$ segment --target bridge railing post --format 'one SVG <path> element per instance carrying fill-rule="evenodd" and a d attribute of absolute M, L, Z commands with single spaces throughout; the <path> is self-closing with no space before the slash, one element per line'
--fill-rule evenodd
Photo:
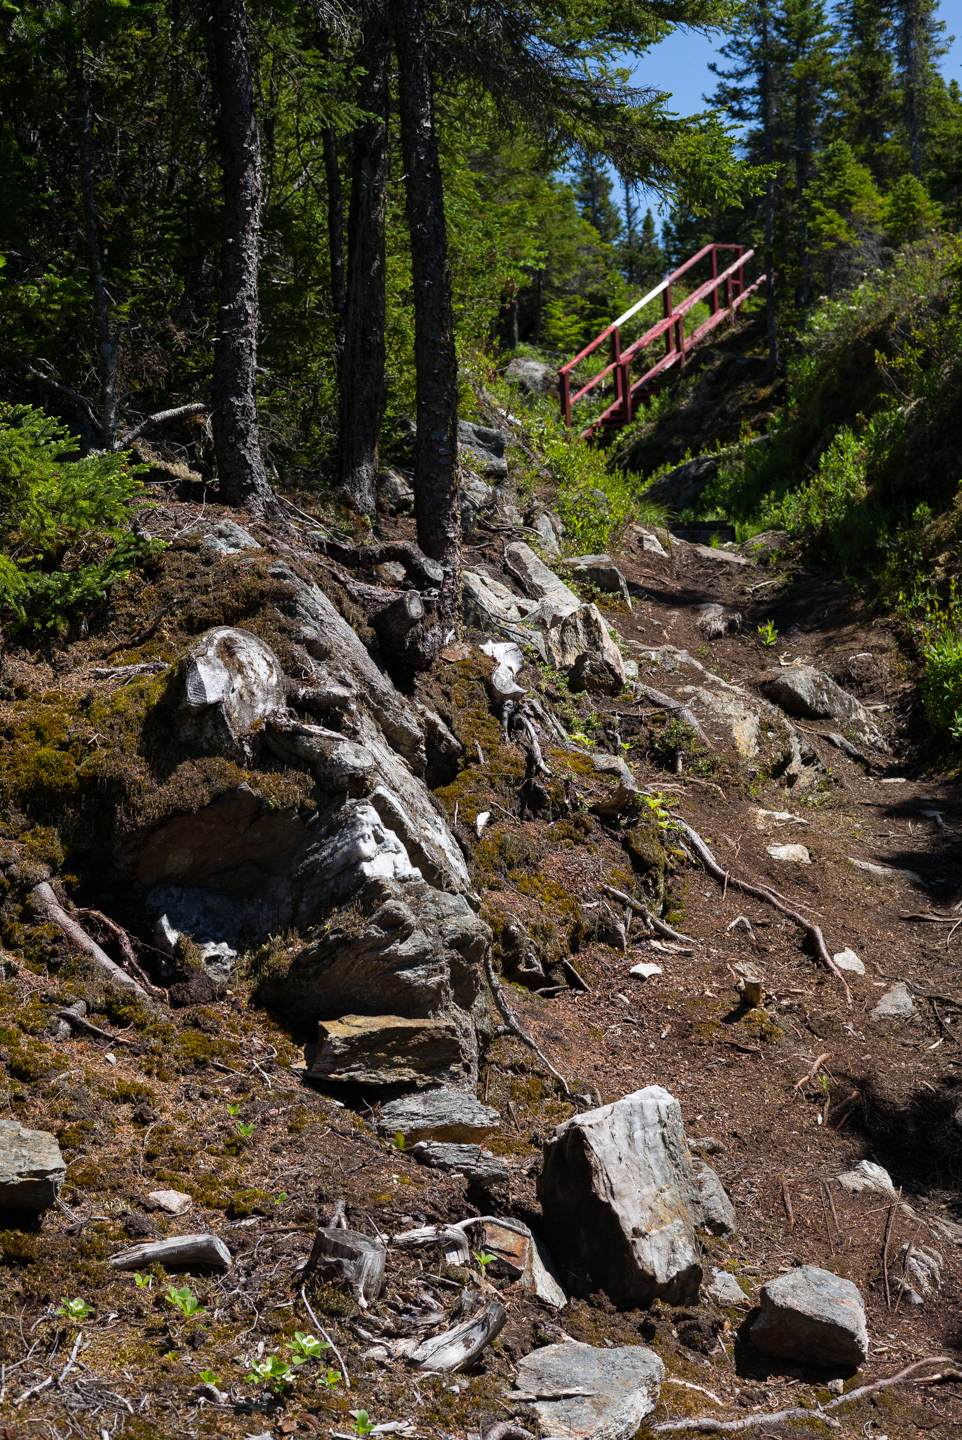
<path fill-rule="evenodd" d="M 663 317 L 667 319 L 673 315 L 672 288 L 670 282 L 663 293 Z M 665 332 L 665 355 L 671 354 L 674 347 L 674 326 L 670 325 Z"/>
<path fill-rule="evenodd" d="M 713 280 L 717 282 L 718 272 L 718 265 L 717 246 L 713 244 L 711 254 L 711 271 Z M 716 283 L 711 292 L 709 304 L 710 312 L 713 315 L 717 313 L 718 305 L 718 288 Z"/>
<path fill-rule="evenodd" d="M 560 389 L 560 403 L 561 413 L 567 428 L 571 429 L 571 405 L 570 374 L 566 370 L 559 373 Z"/>

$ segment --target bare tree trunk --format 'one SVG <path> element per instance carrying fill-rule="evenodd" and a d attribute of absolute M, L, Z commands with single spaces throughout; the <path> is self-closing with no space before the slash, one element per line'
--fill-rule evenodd
<path fill-rule="evenodd" d="M 770 175 L 766 183 L 765 216 L 766 313 L 768 347 L 768 357 L 761 383 L 771 383 L 777 373 L 778 359 L 777 322 L 774 274 L 774 178 Z M 773 160 L 772 116 L 772 58 L 770 48 L 770 16 L 768 4 L 764 3 L 760 9 L 761 31 L 761 56 L 760 77 L 763 147 L 766 164 L 771 165 Z"/>
<path fill-rule="evenodd" d="M 260 142 L 255 111 L 245 0 L 212 0 L 211 20 L 214 60 L 214 84 L 219 106 L 219 131 L 224 209 L 221 297 L 215 341 L 212 389 L 214 404 L 212 425 L 222 502 L 262 513 L 273 501 L 260 449 L 255 390 L 257 362 L 259 240 L 262 196 Z"/>
<path fill-rule="evenodd" d="M 90 99 L 82 55 L 78 54 L 74 37 L 68 33 L 67 46 L 68 64 L 77 88 L 80 104 L 79 127 L 79 169 L 87 256 L 94 301 L 94 315 L 100 370 L 100 405 L 96 421 L 102 431 L 104 447 L 113 450 L 117 429 L 117 407 L 116 384 L 118 357 L 117 339 L 111 323 L 111 309 L 103 274 L 100 229 L 94 182 L 93 126 Z"/>
<path fill-rule="evenodd" d="M 326 127 L 322 135 L 322 148 L 327 190 L 328 240 L 332 306 L 335 317 L 334 357 L 335 369 L 339 375 L 344 342 L 345 315 L 347 302 L 344 237 L 344 211 L 343 190 L 339 164 L 337 131 L 332 127 Z M 330 61 L 330 39 L 328 31 L 322 22 L 322 8 L 318 4 L 315 9 L 320 31 L 320 51 L 326 61 Z"/>
<path fill-rule="evenodd" d="M 435 124 L 426 17 L 423 0 L 392 0 L 399 76 L 401 146 L 406 177 L 407 216 L 411 240 L 415 322 L 415 351 L 417 394 L 417 435 L 415 449 L 415 506 L 418 542 L 423 552 L 446 567 L 446 617 L 453 617 L 454 599 L 460 588 L 460 504 L 457 483 L 457 367 L 443 191 Z"/>
<path fill-rule="evenodd" d="M 366 72 L 358 90 L 357 105 L 373 117 L 354 131 L 351 201 L 348 228 L 348 268 L 340 392 L 340 475 L 342 487 L 358 511 L 372 516 L 375 511 L 380 431 L 385 401 L 386 260 L 385 241 L 388 150 L 388 114 L 390 99 L 390 47 L 387 32 L 380 31 L 368 36 L 357 59 Z"/>

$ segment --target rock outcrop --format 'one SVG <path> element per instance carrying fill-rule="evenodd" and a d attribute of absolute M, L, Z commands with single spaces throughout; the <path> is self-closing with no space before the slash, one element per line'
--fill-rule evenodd
<path fill-rule="evenodd" d="M 545 1144 L 543 1171 L 537 1187 L 551 1245 L 587 1276 L 592 1287 L 603 1289 L 614 1303 L 624 1308 L 649 1305 L 656 1297 L 677 1305 L 696 1299 L 702 1275 L 700 1247 L 694 1230 L 702 1215 L 700 1195 L 677 1100 L 661 1087 L 651 1086 L 565 1122 Z"/>
<path fill-rule="evenodd" d="M 847 727 L 864 743 L 881 746 L 882 738 L 872 713 L 854 696 L 840 687 L 825 673 L 809 665 L 799 666 L 792 665 L 765 673 L 758 683 L 766 696 L 788 713 L 797 717 L 833 719 Z"/>
<path fill-rule="evenodd" d="M 496 1110 L 482 1104 L 473 1095 L 441 1087 L 388 1102 L 381 1107 L 376 1121 L 379 1134 L 392 1140 L 399 1132 L 408 1145 L 424 1141 L 451 1142 L 462 1145 L 484 1141 L 500 1127 L 500 1116 Z"/>

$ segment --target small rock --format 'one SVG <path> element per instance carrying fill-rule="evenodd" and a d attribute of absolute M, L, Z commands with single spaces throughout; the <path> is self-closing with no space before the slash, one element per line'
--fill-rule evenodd
<path fill-rule="evenodd" d="M 593 604 L 579 605 L 573 610 L 553 611 L 548 615 L 544 633 L 545 650 L 551 663 L 566 673 L 571 690 L 605 694 L 618 694 L 625 686 L 624 660 L 601 614 Z"/>
<path fill-rule="evenodd" d="M 698 1210 L 697 1225 L 718 1236 L 731 1237 L 738 1233 L 734 1208 L 716 1171 L 704 1161 L 696 1160 L 693 1165 L 698 1191 Z"/>
<path fill-rule="evenodd" d="M 697 1155 L 713 1155 L 725 1152 L 726 1148 L 725 1144 L 714 1137 L 688 1138 L 688 1145 L 691 1152 Z"/>
<path fill-rule="evenodd" d="M 532 528 L 539 534 L 541 548 L 544 554 L 550 559 L 560 558 L 561 551 L 554 525 L 547 513 L 543 512 L 532 518 Z"/>
<path fill-rule="evenodd" d="M 567 1306 L 567 1297 L 558 1279 L 549 1253 L 543 1242 L 523 1223 L 515 1220 L 486 1218 L 471 1229 L 481 1231 L 481 1249 L 495 1257 L 494 1270 L 506 1273 L 522 1287 L 555 1309 Z"/>
<path fill-rule="evenodd" d="M 144 1203 L 151 1209 L 159 1209 L 176 1216 L 186 1214 L 192 1207 L 191 1197 L 185 1193 L 174 1190 L 161 1190 L 147 1193 Z"/>
<path fill-rule="evenodd" d="M 910 1302 L 917 1305 L 938 1295 L 941 1289 L 942 1268 L 944 1264 L 944 1257 L 932 1248 L 907 1242 L 901 1246 L 902 1261 L 892 1273 L 892 1281 L 903 1291 Z"/>
<path fill-rule="evenodd" d="M 460 1175 L 484 1187 L 506 1181 L 510 1176 L 510 1170 L 505 1162 L 476 1144 L 457 1144 L 434 1141 L 419 1141 L 410 1148 L 410 1153 L 420 1163 L 432 1168 Z"/>
<path fill-rule="evenodd" d="M 209 748 L 232 750 L 243 745 L 253 730 L 259 729 L 265 719 L 285 704 L 286 687 L 282 668 L 275 654 L 265 643 L 249 632 L 233 627 L 219 627 L 208 631 L 195 642 L 184 667 L 182 705 L 193 733 Z"/>
<path fill-rule="evenodd" d="M 388 515 L 396 515 L 413 509 L 415 500 L 413 488 L 409 481 L 396 470 L 390 469 L 380 472 L 377 483 L 377 508 Z"/>
<path fill-rule="evenodd" d="M 707 603 L 695 607 L 694 613 L 696 618 L 695 623 L 708 640 L 714 640 L 739 631 L 742 623 L 742 614 L 718 603 Z"/>
<path fill-rule="evenodd" d="M 803 864 L 812 864 L 809 850 L 801 844 L 767 845 L 766 850 L 769 856 L 778 861 Z"/>
<path fill-rule="evenodd" d="M 606 593 L 621 594 L 631 609 L 631 600 L 626 579 L 608 554 L 589 554 L 570 558 L 566 563 L 571 569 L 576 579 L 593 585 Z"/>
<path fill-rule="evenodd" d="M 643 552 L 658 555 L 664 558 L 668 558 L 668 554 L 661 542 L 656 535 L 649 532 L 642 531 L 639 535 L 639 546 Z"/>
<path fill-rule="evenodd" d="M 882 995 L 871 1013 L 871 1018 L 877 1020 L 911 1018 L 917 1013 L 914 1000 L 905 983 L 899 982 Z"/>
<path fill-rule="evenodd" d="M 375 572 L 385 584 L 394 587 L 402 585 L 408 576 L 404 565 L 397 561 L 382 561 L 375 568 Z"/>
<path fill-rule="evenodd" d="M 418 1085 L 447 1079 L 450 1072 L 457 1072 L 462 1061 L 460 1039 L 455 1021 L 443 1019 L 412 1019 L 393 1015 L 381 1016 L 347 1015 L 338 1020 L 318 1021 L 318 1043 L 309 1075 L 317 1079 L 378 1087 L 385 1086 Z"/>
<path fill-rule="evenodd" d="M 833 1396 L 841 1396 L 844 1392 L 844 1381 L 840 1378 L 833 1378 L 827 1382 L 827 1388 Z"/>
<path fill-rule="evenodd" d="M 749 1298 L 738 1283 L 734 1276 L 727 1272 L 715 1270 L 712 1279 L 705 1288 L 705 1293 L 719 1304 L 723 1306 L 743 1305 L 749 1303 Z"/>
<path fill-rule="evenodd" d="M 922 888 L 928 888 L 920 875 L 916 872 L 901 868 L 877 864 L 852 857 L 846 857 L 856 868 L 881 878 L 900 879 L 908 883 L 917 885 Z"/>
<path fill-rule="evenodd" d="M 623 664 L 624 668 L 626 684 L 630 684 L 639 680 L 639 669 L 638 662 L 634 660 L 624 660 Z"/>
<path fill-rule="evenodd" d="M 895 1196 L 896 1191 L 889 1173 L 881 1166 L 865 1159 L 857 1163 L 852 1170 L 839 1175 L 838 1179 L 843 1188 L 852 1193 L 867 1191 Z"/>
<path fill-rule="evenodd" d="M 839 969 L 860 975 L 866 974 L 864 964 L 853 950 L 847 948 L 833 955 L 833 960 Z"/>
<path fill-rule="evenodd" d="M 391 1101 L 383 1105 L 375 1121 L 379 1134 L 391 1140 L 400 1132 L 408 1145 L 428 1140 L 460 1143 L 479 1143 L 500 1128 L 501 1119 L 497 1110 L 482 1104 L 472 1094 L 443 1087 L 426 1090 Z"/>
<path fill-rule="evenodd" d="M 792 823 L 806 825 L 808 821 L 790 812 L 774 811 L 758 808 L 753 811 L 757 830 L 764 832 L 771 831 L 777 825 Z"/>
<path fill-rule="evenodd" d="M 458 421 L 458 451 L 460 457 L 468 459 L 479 469 L 480 473 L 494 479 L 503 480 L 508 477 L 508 462 L 503 456 L 508 437 L 502 431 L 464 421 Z"/>
<path fill-rule="evenodd" d="M 227 555 L 254 549 L 261 548 L 261 543 L 247 531 L 230 519 L 223 519 L 214 525 L 209 532 L 204 534 L 203 541 L 205 547 L 220 554 Z"/>
<path fill-rule="evenodd" d="M 516 1386 L 519 1396 L 531 1394 L 546 1397 L 556 1393 L 559 1398 L 540 1398 L 529 1402 L 543 1434 L 563 1440 L 631 1440 L 644 1418 L 657 1406 L 665 1365 L 653 1351 L 639 1345 L 602 1349 L 574 1341 L 539 1348 L 518 1362 Z M 567 1396 L 563 1392 L 573 1390 L 588 1391 L 585 1395 Z"/>
<path fill-rule="evenodd" d="M 16 1121 L 4 1120 L 0 1122 L 0 1209 L 41 1211 L 53 1206 L 66 1174 L 66 1167 L 56 1138 L 48 1132 L 26 1128 Z"/>
<path fill-rule="evenodd" d="M 762 1288 L 759 1299 L 761 1313 L 750 1329 L 751 1342 L 763 1353 L 796 1362 L 827 1366 L 859 1367 L 868 1355 L 868 1340 L 864 1307 L 860 1293 L 852 1282 L 820 1268 L 805 1264 L 767 1283 Z"/>

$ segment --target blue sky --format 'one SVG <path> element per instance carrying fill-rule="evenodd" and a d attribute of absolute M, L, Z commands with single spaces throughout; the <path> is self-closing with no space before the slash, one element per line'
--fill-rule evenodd
<path fill-rule="evenodd" d="M 656 87 L 673 94 L 668 108 L 685 117 L 707 108 L 703 96 L 712 93 L 718 80 L 708 69 L 709 63 L 718 59 L 718 48 L 725 42 L 722 36 L 707 37 L 700 34 L 677 31 L 632 66 L 634 83 L 641 87 Z M 943 0 L 939 11 L 950 35 L 959 30 L 940 64 L 947 81 L 955 77 L 962 85 L 962 0 Z M 642 204 L 651 204 L 657 216 L 657 197 L 641 194 Z M 629 68 L 631 60 L 626 56 L 623 62 Z M 615 181 L 619 191 L 621 182 Z"/>

